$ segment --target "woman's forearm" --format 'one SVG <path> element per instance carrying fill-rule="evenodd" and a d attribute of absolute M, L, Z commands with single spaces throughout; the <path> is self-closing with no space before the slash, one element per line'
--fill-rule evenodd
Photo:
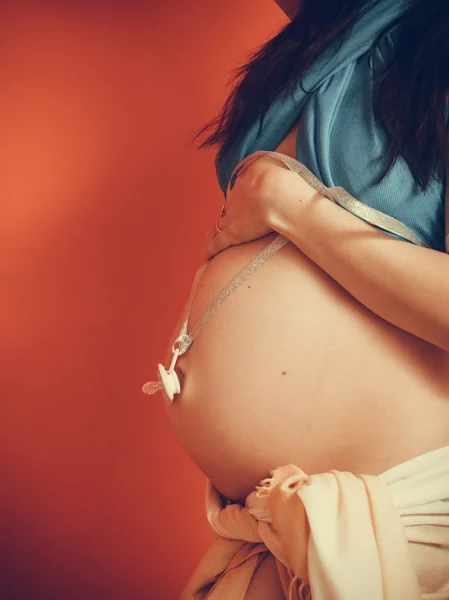
<path fill-rule="evenodd" d="M 264 183 L 273 190 L 279 189 L 281 193 L 273 196 L 277 198 L 276 203 L 267 209 L 266 219 L 269 226 L 286 237 L 360 302 L 377 315 L 396 326 L 449 352 L 449 255 L 444 253 L 402 241 L 382 232 L 314 191 L 299 177 L 295 178 L 283 168 L 267 171 Z M 286 189 L 284 176 L 288 176 L 288 193 L 282 193 Z"/>

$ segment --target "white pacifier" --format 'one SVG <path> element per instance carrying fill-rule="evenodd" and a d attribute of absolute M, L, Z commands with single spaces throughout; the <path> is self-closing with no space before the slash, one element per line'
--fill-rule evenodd
<path fill-rule="evenodd" d="M 177 359 L 181 352 L 180 343 L 184 345 L 183 352 L 184 353 L 192 341 L 189 335 L 181 334 L 175 341 L 172 346 L 173 357 L 168 372 L 162 364 L 158 363 L 159 381 L 157 382 L 147 382 L 142 386 L 142 390 L 146 395 L 151 395 L 160 390 L 164 390 L 171 404 L 175 395 L 181 393 L 181 387 L 178 375 L 174 369 L 177 361 Z M 178 348 L 175 349 L 175 344 L 178 344 Z"/>
<path fill-rule="evenodd" d="M 173 401 L 174 395 L 180 393 L 181 389 L 180 382 L 177 373 L 173 370 L 168 370 L 167 372 L 162 364 L 158 364 L 159 373 L 165 392 L 170 400 Z"/>

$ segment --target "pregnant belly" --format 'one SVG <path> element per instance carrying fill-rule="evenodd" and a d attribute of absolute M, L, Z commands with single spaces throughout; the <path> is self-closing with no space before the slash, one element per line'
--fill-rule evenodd
<path fill-rule="evenodd" d="M 290 243 L 281 249 L 230 295 L 203 328 L 186 354 L 178 359 L 177 370 L 182 380 L 182 391 L 166 409 L 174 433 L 194 461 L 224 495 L 241 503 L 270 469 L 282 464 L 295 463 L 308 473 L 335 469 L 377 474 L 411 457 L 449 444 L 449 382 L 447 353 L 391 325 L 367 309 Z M 227 249 L 214 257 L 203 276 L 193 302 L 188 331 L 192 328 L 208 305 L 223 288 L 277 234 L 271 234 L 256 241 Z M 164 365 L 170 365 L 172 343 L 180 328 L 179 321 L 170 341 Z"/>

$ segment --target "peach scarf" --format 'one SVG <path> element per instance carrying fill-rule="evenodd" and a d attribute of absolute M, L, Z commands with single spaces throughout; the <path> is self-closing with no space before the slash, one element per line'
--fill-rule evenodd
<path fill-rule="evenodd" d="M 206 511 L 208 521 L 218 535 L 198 565 L 182 593 L 180 600 L 244 600 L 248 586 L 257 567 L 269 551 L 274 555 L 284 593 L 289 600 L 361 600 L 449 600 L 449 445 L 406 461 L 377 476 L 360 475 L 334 470 L 325 473 L 307 475 L 296 465 L 286 465 L 276 468 L 246 499 L 245 506 L 236 503 L 225 506 L 223 498 L 208 479 L 206 487 Z"/>

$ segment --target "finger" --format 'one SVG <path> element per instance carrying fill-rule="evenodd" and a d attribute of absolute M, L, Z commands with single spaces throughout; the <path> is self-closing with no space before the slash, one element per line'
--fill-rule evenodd
<path fill-rule="evenodd" d="M 229 247 L 230 245 L 227 235 L 223 232 L 219 234 L 217 233 L 213 238 L 208 244 L 204 252 L 206 259 L 210 259 L 217 254 L 223 250 Z"/>
<path fill-rule="evenodd" d="M 210 243 L 211 240 L 217 235 L 218 235 L 218 232 L 215 226 L 215 225 L 208 229 L 206 234 L 205 236 L 206 240 L 206 244 Z"/>
<path fill-rule="evenodd" d="M 205 236 L 206 244 L 211 243 L 209 242 L 213 239 L 214 235 L 213 229 L 209 228 L 206 233 Z"/>
<path fill-rule="evenodd" d="M 214 225 L 209 231 L 207 236 L 209 241 L 211 240 L 222 232 L 226 226 L 226 222 L 227 220 L 225 216 L 221 216 L 215 223 Z M 217 226 L 218 224 L 218 228 L 222 231 L 217 230 Z"/>
<path fill-rule="evenodd" d="M 223 215 L 219 217 L 219 219 L 215 222 L 214 229 L 216 235 L 217 233 L 217 235 L 223 231 L 226 226 L 228 220 L 226 216 Z"/>
<path fill-rule="evenodd" d="M 215 222 L 213 227 L 207 232 L 206 237 L 206 249 L 204 253 L 207 258 L 212 257 L 212 256 L 230 245 L 228 242 L 224 242 L 220 239 L 220 244 L 225 244 L 222 248 L 218 246 L 213 245 L 215 239 L 223 234 L 225 228 L 228 220 L 227 216 L 223 215 Z M 217 228 L 217 225 L 221 230 L 220 232 Z"/>

